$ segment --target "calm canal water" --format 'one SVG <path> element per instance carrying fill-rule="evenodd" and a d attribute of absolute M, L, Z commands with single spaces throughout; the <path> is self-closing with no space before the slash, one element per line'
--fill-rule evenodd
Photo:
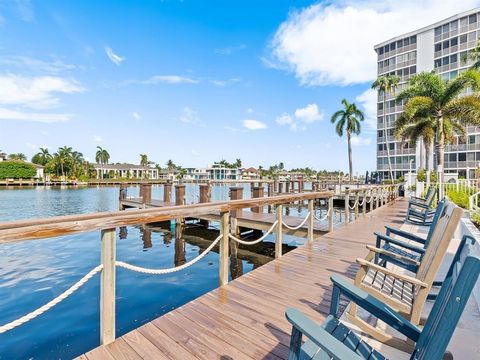
<path fill-rule="evenodd" d="M 10 322 L 38 308 L 54 298 L 100 263 L 100 232 L 91 232 L 69 236 L 0 245 L 0 325 Z M 52 309 L 27 323 L 0 335 L 0 359 L 69 359 L 89 350 L 99 344 L 99 276 L 97 275 L 74 294 Z M 174 274 L 157 276 L 140 274 L 117 267 L 116 310 L 117 337 L 217 287 L 218 283 L 218 254 L 212 251 L 202 260 L 185 270 Z M 219 225 L 214 223 L 210 232 L 189 225 L 175 237 L 175 230 L 151 226 L 141 226 L 118 229 L 117 246 L 117 259 L 140 266 L 155 268 L 168 268 L 179 265 L 197 256 L 216 237 L 215 228 Z M 4 221 L 114 210 L 118 210 L 118 187 L 89 188 L 49 188 L 0 189 L 0 221 Z M 255 253 L 247 250 L 239 251 L 237 258 L 231 258 L 231 272 L 235 278 L 271 260 L 268 245 L 266 250 Z M 212 200 L 220 200 L 228 198 L 228 186 L 217 186 L 212 188 Z M 187 185 L 186 194 L 187 203 L 198 201 L 198 186 Z M 285 236 L 284 242 L 294 246 L 304 243 L 303 239 Z M 162 187 L 153 187 L 152 198 L 163 198 Z M 128 196 L 136 196 L 139 188 L 129 188 Z M 302 209 L 291 209 L 291 215 L 302 213 Z M 244 198 L 249 197 L 250 191 L 247 184 Z M 273 236 L 266 241 L 273 242 Z"/>

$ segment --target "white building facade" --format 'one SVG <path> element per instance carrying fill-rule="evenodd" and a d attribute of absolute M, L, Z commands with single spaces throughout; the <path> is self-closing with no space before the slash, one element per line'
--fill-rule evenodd
<path fill-rule="evenodd" d="M 446 80 L 452 79 L 465 70 L 471 65 L 471 61 L 466 59 L 467 53 L 475 47 L 480 36 L 480 7 L 466 12 L 458 14 L 413 32 L 402 35 L 376 45 L 375 50 L 377 54 L 378 75 L 394 74 L 400 76 L 401 80 L 396 92 L 397 94 L 408 86 L 407 81 L 414 74 L 424 71 L 436 71 Z M 387 145 L 389 149 L 394 178 L 398 178 L 409 172 L 409 169 L 426 168 L 424 161 L 426 148 L 420 143 L 404 143 L 394 137 L 394 126 L 403 109 L 403 104 L 396 104 L 395 94 L 385 96 L 386 105 L 383 109 L 384 97 L 379 91 L 377 101 L 377 170 L 381 173 L 383 178 L 389 178 L 389 168 L 387 154 Z M 480 129 L 476 127 L 467 127 L 467 139 L 457 138 L 454 144 L 447 145 L 445 149 L 445 173 L 456 174 L 462 177 L 474 177 L 476 168 L 480 166 Z M 434 160 L 433 149 L 430 149 L 429 169 L 433 169 Z"/>

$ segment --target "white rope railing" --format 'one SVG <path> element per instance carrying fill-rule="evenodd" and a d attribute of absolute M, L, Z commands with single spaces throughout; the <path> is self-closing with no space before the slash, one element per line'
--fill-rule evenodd
<path fill-rule="evenodd" d="M 154 269 L 141 267 L 129 264 L 122 261 L 116 261 L 116 266 L 124 268 L 133 271 L 148 274 L 155 275 L 159 275 L 168 274 L 180 271 L 185 269 L 191 266 L 200 260 L 208 254 L 213 248 L 222 238 L 224 234 L 220 234 L 200 255 L 186 263 L 180 266 L 172 268 L 166 269 Z"/>
<path fill-rule="evenodd" d="M 56 305 L 71 295 L 76 291 L 89 280 L 97 273 L 103 269 L 103 265 L 99 265 L 94 268 L 76 283 L 64 292 L 46 304 L 32 312 L 18 319 L 4 325 L 0 327 L 0 334 L 6 332 L 23 324 L 33 319 L 49 310 Z"/>
<path fill-rule="evenodd" d="M 293 227 L 285 223 L 286 222 L 282 220 L 282 224 L 287 228 L 291 230 L 297 230 L 301 228 L 304 225 L 311 215 L 311 214 L 312 213 L 308 212 L 304 220 L 297 226 L 295 226 Z"/>
<path fill-rule="evenodd" d="M 314 219 L 318 221 L 325 221 L 328 217 L 332 210 L 332 208 L 329 208 L 326 214 L 323 218 L 318 218 L 315 214 L 315 212 L 313 215 Z"/>
<path fill-rule="evenodd" d="M 354 210 L 355 208 L 358 204 L 358 199 L 356 199 L 356 200 L 352 206 L 351 207 L 349 203 L 348 205 L 350 209 L 350 210 Z"/>
<path fill-rule="evenodd" d="M 241 244 L 248 245 L 254 245 L 263 241 L 266 237 L 272 233 L 273 229 L 277 226 L 278 222 L 278 220 L 276 220 L 272 225 L 268 231 L 261 237 L 260 238 L 253 241 L 245 241 L 234 236 L 235 235 L 229 234 L 229 238 Z"/>

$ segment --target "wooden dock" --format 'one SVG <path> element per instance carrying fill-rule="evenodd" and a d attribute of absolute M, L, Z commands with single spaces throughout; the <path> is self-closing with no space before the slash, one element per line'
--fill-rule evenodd
<path fill-rule="evenodd" d="M 352 223 L 344 225 L 306 245 L 298 248 L 271 262 L 166 314 L 143 326 L 118 338 L 111 344 L 99 347 L 79 357 L 84 360 L 110 359 L 287 359 L 291 328 L 284 315 L 285 309 L 290 306 L 297 307 L 319 323 L 328 314 L 331 294 L 331 284 L 329 278 L 332 273 L 339 273 L 353 278 L 357 269 L 355 258 L 367 255 L 366 244 L 374 244 L 373 231 L 382 231 L 385 224 L 399 227 L 404 221 L 406 203 L 400 200 L 376 209 Z"/>

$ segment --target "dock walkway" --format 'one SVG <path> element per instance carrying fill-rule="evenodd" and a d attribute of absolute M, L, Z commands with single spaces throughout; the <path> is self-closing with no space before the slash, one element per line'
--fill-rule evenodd
<path fill-rule="evenodd" d="M 353 278 L 357 269 L 355 259 L 367 255 L 365 245 L 374 243 L 373 231 L 382 230 L 384 225 L 402 226 L 405 214 L 406 201 L 400 200 L 390 205 L 384 206 L 351 223 L 337 228 L 333 231 L 317 238 L 312 244 L 300 247 L 265 265 L 172 311 L 117 339 L 111 344 L 99 347 L 79 357 L 83 360 L 110 359 L 287 359 L 291 328 L 284 315 L 285 309 L 290 306 L 297 307 L 319 323 L 325 318 L 329 310 L 331 291 L 330 274 L 337 273 Z"/>

